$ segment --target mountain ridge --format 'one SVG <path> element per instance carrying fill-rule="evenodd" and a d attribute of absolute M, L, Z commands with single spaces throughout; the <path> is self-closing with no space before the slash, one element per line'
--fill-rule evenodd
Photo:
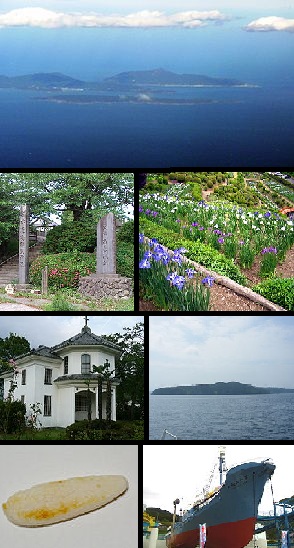
<path fill-rule="evenodd" d="M 59 72 L 45 72 L 28 74 L 17 76 L 10 76 L 0 75 L 0 88 L 30 89 L 33 90 L 53 90 L 66 88 L 84 90 L 103 90 L 111 88 L 115 89 L 119 88 L 136 89 L 142 86 L 226 86 L 245 86 L 249 84 L 232 79 L 224 78 L 216 78 L 204 75 L 184 74 L 179 74 L 163 69 L 155 69 L 146 71 L 135 71 L 123 72 L 106 78 L 99 82 L 89 82 L 79 79 L 71 77 Z"/>

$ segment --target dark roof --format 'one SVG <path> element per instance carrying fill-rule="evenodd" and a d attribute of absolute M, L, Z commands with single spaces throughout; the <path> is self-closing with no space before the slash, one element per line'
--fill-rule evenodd
<path fill-rule="evenodd" d="M 60 356 L 51 350 L 50 348 L 43 345 L 41 345 L 36 349 L 34 349 L 34 348 L 30 351 L 16 358 L 17 360 L 26 357 L 26 356 L 35 355 L 43 357 L 51 358 L 60 360 Z"/>
<path fill-rule="evenodd" d="M 102 346 L 107 347 L 117 352 L 122 352 L 119 346 L 107 340 L 92 333 L 90 328 L 87 326 L 82 327 L 82 332 L 61 343 L 52 347 L 52 351 L 54 352 L 61 349 L 69 346 L 78 345 L 84 345 L 86 346 L 91 345 Z"/>

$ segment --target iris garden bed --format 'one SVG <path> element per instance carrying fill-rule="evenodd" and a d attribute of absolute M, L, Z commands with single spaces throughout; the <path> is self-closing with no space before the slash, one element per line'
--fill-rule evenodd
<path fill-rule="evenodd" d="M 178 292 L 186 293 L 193 286 L 193 291 L 202 295 L 201 282 L 198 275 L 186 271 L 176 258 L 172 256 L 168 259 L 158 247 L 161 243 L 174 251 L 177 259 L 179 248 L 185 247 L 185 256 L 220 274 L 224 275 L 243 285 L 249 284 L 241 269 L 249 269 L 258 258 L 260 280 L 274 276 L 277 264 L 283 262 L 287 251 L 294 243 L 294 229 L 292 221 L 274 211 L 257 210 L 252 211 L 221 202 L 215 202 L 208 204 L 203 201 L 197 202 L 193 201 L 186 187 L 178 189 L 171 188 L 164 194 L 142 195 L 140 209 L 140 229 L 141 233 L 140 258 L 140 277 L 143 296 L 154 299 L 159 306 L 165 309 L 164 300 L 168 302 L 169 310 L 209 310 L 209 298 L 206 297 L 204 308 L 190 308 L 196 304 L 186 297 L 184 309 L 182 303 L 179 309 Z M 152 249 L 147 249 L 143 239 L 143 235 L 156 240 Z M 286 307 L 291 310 L 292 294 Z M 262 292 L 263 288 L 257 285 L 255 290 Z M 283 303 L 276 303 L 284 306 L 287 299 L 282 299 Z M 272 298 L 269 293 L 266 298 Z"/>

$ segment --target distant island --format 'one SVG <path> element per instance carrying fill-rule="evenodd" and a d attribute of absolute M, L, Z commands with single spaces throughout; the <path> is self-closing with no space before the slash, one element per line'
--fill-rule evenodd
<path fill-rule="evenodd" d="M 159 68 L 158 69 L 143 71 L 136 71 L 124 72 L 114 76 L 106 78 L 105 81 L 109 84 L 122 84 L 130 86 L 154 85 L 157 86 L 244 86 L 245 84 L 237 80 L 225 78 L 215 78 L 204 75 L 186 74 L 179 74 Z"/>
<path fill-rule="evenodd" d="M 202 384 L 182 386 L 159 388 L 153 390 L 152 395 L 239 395 L 262 394 L 279 393 L 294 392 L 294 389 L 276 388 L 272 387 L 268 388 L 256 387 L 249 384 L 245 384 L 237 382 L 219 382 L 212 384 Z"/>
<path fill-rule="evenodd" d="M 8 88 L 33 90 L 37 91 L 42 90 L 50 91 L 63 90 L 74 90 L 82 92 L 91 90 L 98 91 L 105 91 L 135 89 L 153 86 L 164 87 L 220 87 L 256 87 L 237 80 L 225 78 L 215 78 L 204 75 L 186 74 L 179 74 L 161 69 L 153 69 L 155 70 L 125 72 L 106 78 L 99 82 L 87 82 L 83 80 L 70 77 L 61 73 L 38 73 L 11 77 L 0 75 L 0 88 Z"/>

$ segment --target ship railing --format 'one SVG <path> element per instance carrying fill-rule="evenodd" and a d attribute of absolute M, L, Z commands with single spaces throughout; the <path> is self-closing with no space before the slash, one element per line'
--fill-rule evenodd
<path fill-rule="evenodd" d="M 165 429 L 163 432 L 161 439 L 161 440 L 165 440 L 166 439 L 166 435 L 168 435 L 177 440 L 178 439 L 177 436 L 172 434 Z"/>

